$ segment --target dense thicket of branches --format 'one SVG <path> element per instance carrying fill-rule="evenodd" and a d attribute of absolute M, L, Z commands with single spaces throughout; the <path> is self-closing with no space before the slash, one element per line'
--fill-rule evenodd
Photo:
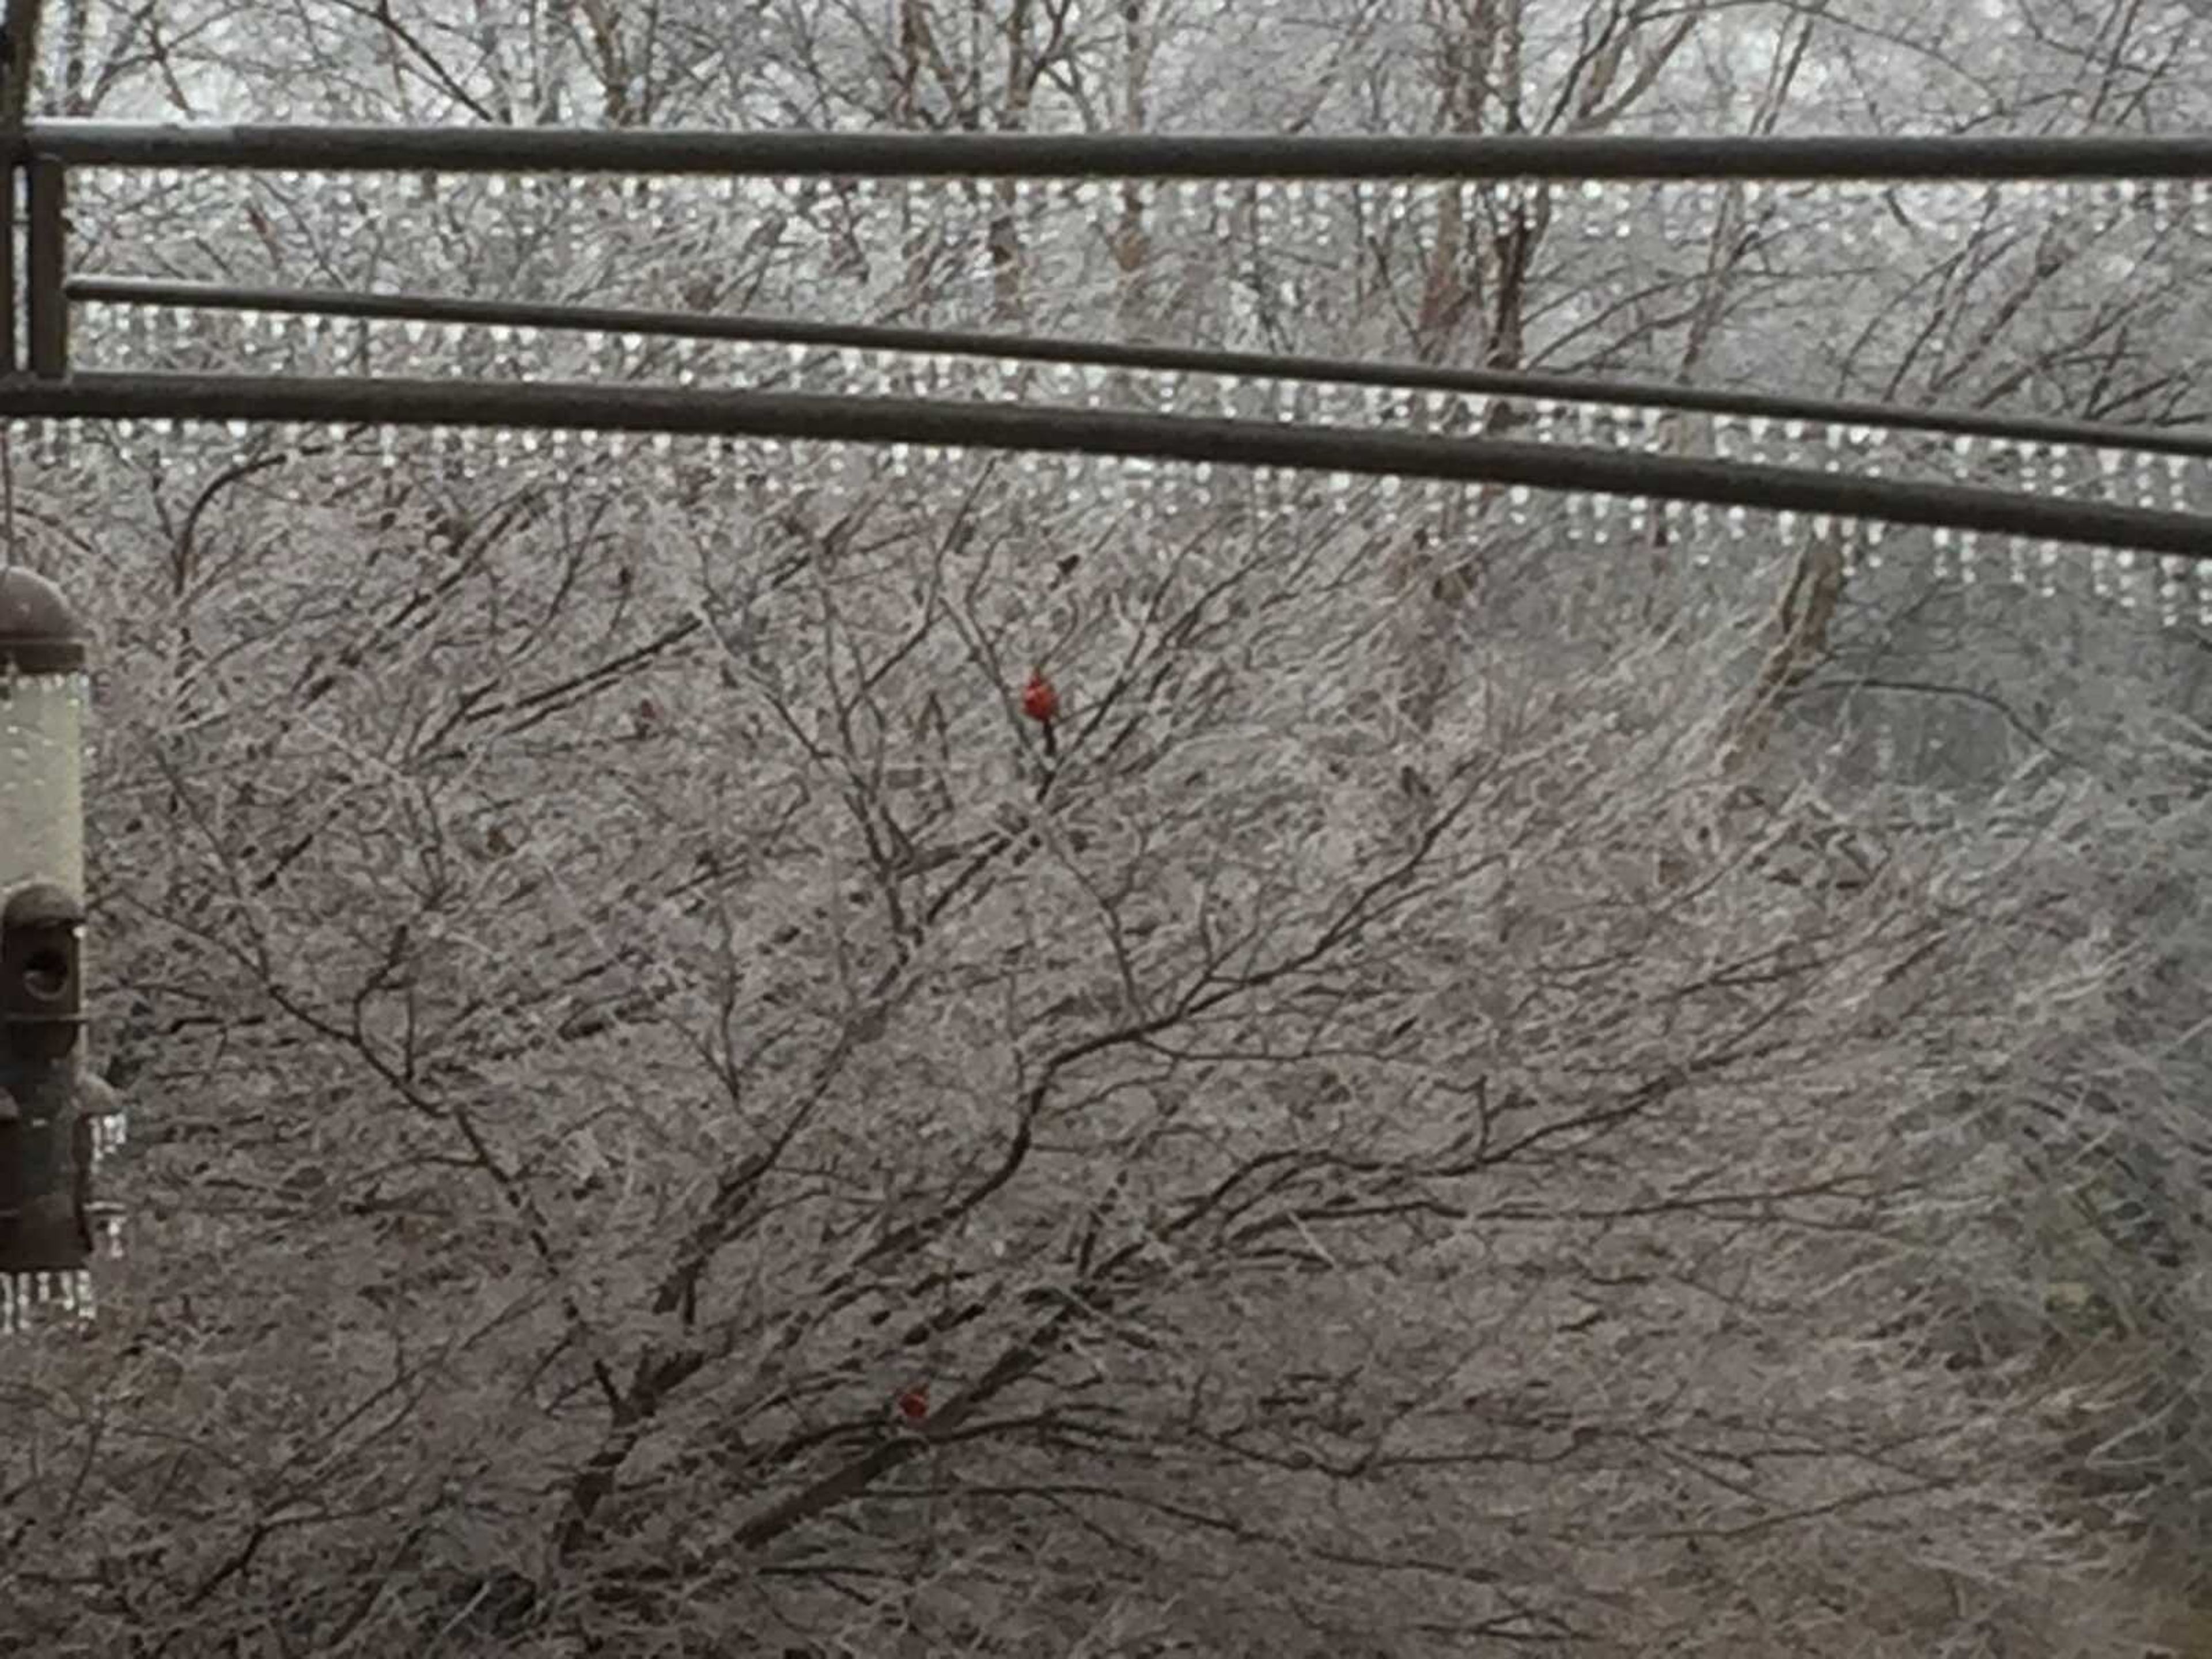
<path fill-rule="evenodd" d="M 0 1352 L 0 1647 L 64 1653 L 2083 1654 L 2190 1637 L 2203 1489 L 2198 861 L 2208 855 L 2194 579 L 2063 549 L 2000 548 L 1390 484 L 942 454 L 423 435 L 128 430 L 9 435 L 11 555 L 60 578 L 101 631 L 94 837 L 100 1054 L 134 1102 L 132 1257 L 105 1274 L 100 1324 Z M 104 268 L 1048 326 L 1522 366 L 1586 366 L 2136 420 L 2194 418 L 2202 228 L 2183 198 L 2025 192 L 1007 192 L 114 179 L 80 233 Z M 49 102 L 76 112 L 945 126 L 1571 129 L 2139 128 L 2186 119 L 2203 26 L 2185 7 L 2021 8 L 1967 23 L 1914 6 L 1176 8 L 773 6 L 417 5 L 113 12 L 85 2 L 57 15 Z M 343 331 L 283 339 L 201 320 L 90 343 L 133 361 L 303 362 L 870 382 L 903 366 Z M 1583 436 L 1987 476 L 2185 504 L 2196 471 L 1599 416 Z M 1424 411 L 1457 430 L 1576 431 L 1572 418 L 1501 403 Z M 1164 402 L 1164 386 L 1081 380 L 1004 390 Z M 1021 699 L 1035 671 L 1060 693 L 1049 741 Z M 1356 396 L 1276 412 L 1404 418 Z M 1184 406 L 1262 399 L 1255 388 L 1184 385 Z"/>

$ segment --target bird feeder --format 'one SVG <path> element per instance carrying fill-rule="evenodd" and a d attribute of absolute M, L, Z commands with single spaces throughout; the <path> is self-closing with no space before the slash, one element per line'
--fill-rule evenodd
<path fill-rule="evenodd" d="M 68 605 L 51 583 L 25 570 L 0 569 L 0 1333 L 23 1330 L 50 1314 L 90 1317 L 96 1212 L 91 1188 L 101 1142 L 119 1139 L 121 1119 L 106 1085 L 84 1073 L 82 741 L 89 697 L 86 642 Z"/>

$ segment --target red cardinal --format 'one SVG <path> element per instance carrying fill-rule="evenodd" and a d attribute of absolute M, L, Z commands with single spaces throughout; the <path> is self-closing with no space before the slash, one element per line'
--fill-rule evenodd
<path fill-rule="evenodd" d="M 929 1411 L 929 1400 L 927 1384 L 908 1388 L 897 1396 L 895 1403 L 896 1413 L 902 1420 L 909 1424 L 919 1424 L 926 1419 Z"/>
<path fill-rule="evenodd" d="M 1056 754 L 1054 725 L 1060 713 L 1060 699 L 1056 690 L 1040 668 L 1034 668 L 1023 692 L 1022 704 L 1024 714 L 1041 726 L 1045 754 L 1050 758 Z"/>

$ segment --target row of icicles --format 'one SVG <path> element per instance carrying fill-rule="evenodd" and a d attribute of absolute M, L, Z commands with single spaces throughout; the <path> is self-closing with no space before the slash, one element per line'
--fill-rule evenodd
<path fill-rule="evenodd" d="M 132 219 L 235 225 L 256 212 L 364 245 L 404 245 L 477 220 L 515 228 L 568 227 L 579 234 L 620 224 L 661 246 L 796 220 L 817 234 L 894 249 L 884 232 L 926 228 L 952 236 L 978 237 L 991 218 L 1010 213 L 1030 231 L 1062 225 L 1088 245 L 1133 220 L 1163 242 L 1188 234 L 1201 246 L 1224 228 L 1295 252 L 1414 232 L 1431 238 L 1446 219 L 1479 226 L 1513 215 L 1557 223 L 1570 238 L 1594 243 L 1656 239 L 1689 252 L 1703 250 L 1723 213 L 1753 215 L 1785 202 L 1806 228 L 1845 236 L 1873 226 L 1954 227 L 1979 222 L 2008 207 L 2041 224 L 2078 215 L 2083 230 L 2105 235 L 2131 222 L 2156 237 L 2212 222 L 2212 180 L 1552 180 L 1318 179 L 622 178 L 596 176 L 278 172 L 240 176 L 211 170 L 81 169 L 73 185 L 81 213 L 127 236 Z"/>
<path fill-rule="evenodd" d="M 1878 520 L 1583 493 L 1544 495 L 1527 487 L 1073 454 L 1021 453 L 990 458 L 1013 487 L 1146 533 L 1194 514 L 1237 512 L 1255 519 L 1317 513 L 1437 540 L 1461 533 L 1479 513 L 1519 532 L 1555 524 L 1570 546 L 1655 548 L 1662 538 L 1701 570 L 1726 546 L 1839 543 L 1847 571 L 1880 571 L 1889 558 L 1931 562 L 1937 578 L 1969 588 L 2006 586 L 2047 599 L 2074 590 L 2162 622 L 2212 629 L 2212 562 L 1963 531 L 1901 532 Z M 429 466 L 446 481 L 478 479 L 505 489 L 532 479 L 647 481 L 642 500 L 755 517 L 804 491 L 849 499 L 884 480 L 963 489 L 980 457 L 955 447 L 470 428 L 216 427 L 158 419 L 111 423 L 118 444 L 211 449 L 222 464 L 276 452 L 327 466 L 333 457 L 392 471 Z M 1921 443 L 1922 459 L 2000 465 L 1972 478 L 2039 494 L 2191 511 L 2195 459 L 1956 440 Z M 1750 419 L 1714 422 L 1714 451 L 1725 459 L 1817 465 L 1828 471 L 1900 472 L 1880 432 Z M 1626 448 L 1664 449 L 1662 424 L 1642 411 L 1542 403 L 1516 434 L 1579 443 L 1627 435 Z M 90 422 L 16 420 L 6 425 L 13 449 L 51 469 L 103 451 Z"/>
<path fill-rule="evenodd" d="M 97 1316 L 93 1273 L 86 1269 L 0 1274 L 0 1335 L 21 1334 L 57 1322 L 90 1321 Z"/>
<path fill-rule="evenodd" d="M 961 355 L 545 331 L 526 327 L 341 319 L 264 313 L 189 313 L 156 307 L 86 307 L 78 367 L 88 371 L 161 372 L 192 365 L 198 346 L 234 373 L 358 374 L 514 381 L 580 377 L 621 384 L 974 401 L 1019 399 L 1063 407 L 1461 435 L 1480 433 L 1549 442 L 1864 472 L 1906 473 L 2188 511 L 2199 458 L 1992 437 L 1922 434 L 1875 426 L 1761 415 L 1707 414 L 1655 406 L 1261 377 L 1021 362 Z"/>
<path fill-rule="evenodd" d="M 1761 415 L 1708 414 L 1651 405 L 993 358 L 975 356 L 546 331 L 530 327 L 361 319 L 255 312 L 189 313 L 165 307 L 87 306 L 76 338 L 80 370 L 158 373 L 189 368 L 270 374 L 362 374 L 509 382 L 558 379 L 696 389 L 752 390 L 965 401 L 1020 399 L 1064 407 L 1452 434 L 1482 433 L 1587 446 L 1840 470 L 1899 471 L 2187 511 L 2197 458 L 1995 437 L 1923 434 L 1871 425 Z"/>
<path fill-rule="evenodd" d="M 0 1336 L 27 1334 L 52 1324 L 93 1321 L 98 1316 L 94 1271 L 88 1268 L 0 1273 Z M 120 1109 L 93 1115 L 94 1169 L 123 1149 L 127 1139 L 128 1112 Z M 112 1261 L 125 1255 L 124 1218 L 112 1206 L 102 1206 L 93 1218 L 102 1254 Z"/>

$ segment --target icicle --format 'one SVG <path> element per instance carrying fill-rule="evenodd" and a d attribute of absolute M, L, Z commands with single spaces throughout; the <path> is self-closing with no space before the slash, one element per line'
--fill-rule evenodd
<path fill-rule="evenodd" d="M 1869 573 L 1879 572 L 1883 567 L 1882 544 L 1886 538 L 1888 526 L 1883 520 L 1875 519 L 1863 521 L 1863 566 Z"/>
<path fill-rule="evenodd" d="M 1731 505 L 1727 511 L 1728 534 L 1731 542 L 1741 544 L 1747 539 L 1748 511 L 1741 505 Z"/>
<path fill-rule="evenodd" d="M 1847 581 L 1856 579 L 1862 572 L 1863 525 L 1859 520 L 1846 518 L 1837 521 L 1837 534 L 1841 551 L 1843 570 Z"/>
<path fill-rule="evenodd" d="M 2162 627 L 2172 628 L 2179 625 L 2184 613 L 2186 580 L 2191 562 L 2186 557 L 2169 555 L 2160 560 L 2160 620 Z"/>
<path fill-rule="evenodd" d="M 1209 188 L 1209 221 L 1218 233 L 1225 236 L 1235 234 L 1239 227 L 1242 187 L 1239 182 L 1224 179 L 1214 181 Z"/>
<path fill-rule="evenodd" d="M 1581 233 L 1585 240 L 1600 240 L 1606 234 L 1606 228 L 1601 219 L 1607 196 L 1606 186 L 1601 180 L 1586 179 L 1580 185 L 1581 212 Z"/>
<path fill-rule="evenodd" d="M 1529 520 L 1528 510 L 1533 493 L 1528 486 L 1517 484 L 1511 487 L 1508 492 L 1509 521 L 1516 529 L 1525 528 Z"/>
<path fill-rule="evenodd" d="M 2150 185 L 2150 234 L 2161 241 L 2188 217 L 2188 199 L 2184 185 L 2163 182 Z"/>
<path fill-rule="evenodd" d="M 1285 245 L 1285 216 L 1281 185 L 1276 181 L 1260 179 L 1252 185 L 1252 216 L 1255 240 L 1262 252 Z"/>
<path fill-rule="evenodd" d="M 1961 585 L 1969 587 L 1975 586 L 1978 579 L 1978 552 L 1977 534 L 1971 531 L 1965 531 L 1958 536 L 1957 561 Z"/>
<path fill-rule="evenodd" d="M 148 367 L 143 307 L 89 304 L 82 308 L 79 349 L 94 362 L 127 371 Z"/>
<path fill-rule="evenodd" d="M 2119 451 L 2107 448 L 2101 448 L 2095 452 L 2100 476 L 2100 495 L 2104 501 L 2113 501 L 2118 499 L 2118 489 L 2116 482 L 2124 457 Z"/>
<path fill-rule="evenodd" d="M 1418 223 L 1416 205 L 1409 185 L 1404 180 L 1394 180 L 1388 185 L 1385 201 L 1386 223 L 1393 234 Z"/>
<path fill-rule="evenodd" d="M 1127 502 L 1132 534 L 1140 544 L 1150 539 L 1150 531 L 1158 516 L 1156 464 L 1145 458 L 1127 458 L 1121 461 L 1125 499 Z"/>
<path fill-rule="evenodd" d="M 1279 240 L 1276 246 L 1285 247 L 1307 247 L 1322 244 L 1316 241 L 1328 234 L 1329 221 L 1328 203 L 1317 197 L 1313 181 L 1304 180 L 1270 181 L 1270 197 Z"/>
<path fill-rule="evenodd" d="M 1431 548 L 1441 545 L 1449 525 L 1448 485 L 1437 480 L 1425 479 L 1419 482 L 1416 502 L 1416 525 Z M 1280 492 L 1281 506 L 1288 506 L 1287 491 Z"/>
<path fill-rule="evenodd" d="M 146 308 L 130 307 L 118 308 L 96 307 L 97 314 L 117 321 L 116 337 L 119 367 L 128 369 L 142 369 L 152 366 Z"/>
<path fill-rule="evenodd" d="M 1603 547 L 1609 544 L 1613 532 L 1612 516 L 1615 499 L 1606 494 L 1593 494 L 1585 497 L 1589 519 L 1589 538 L 1595 546 Z"/>

